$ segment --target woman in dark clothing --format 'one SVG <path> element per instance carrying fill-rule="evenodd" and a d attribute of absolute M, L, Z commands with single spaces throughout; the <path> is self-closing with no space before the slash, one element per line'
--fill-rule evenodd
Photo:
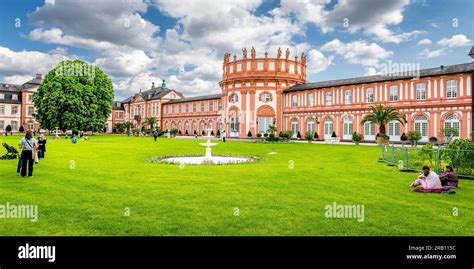
<path fill-rule="evenodd" d="M 453 188 L 457 188 L 458 186 L 458 178 L 452 167 L 448 165 L 448 166 L 445 167 L 445 171 L 439 175 L 439 177 L 441 181 L 442 186 L 449 186 Z"/>
<path fill-rule="evenodd" d="M 45 158 L 46 146 L 47 141 L 43 134 L 41 134 L 38 140 L 38 158 L 41 159 Z"/>
<path fill-rule="evenodd" d="M 19 146 L 22 150 L 21 156 L 22 160 L 21 171 L 21 176 L 24 177 L 26 176 L 27 166 L 28 168 L 28 176 L 32 178 L 33 170 L 34 159 L 33 150 L 37 150 L 37 144 L 36 140 L 32 137 L 32 132 L 28 131 L 25 136 L 25 137 L 20 140 L 19 145 Z"/>

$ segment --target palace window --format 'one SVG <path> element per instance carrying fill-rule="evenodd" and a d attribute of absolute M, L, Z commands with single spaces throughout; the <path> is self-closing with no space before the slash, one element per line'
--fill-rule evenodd
<path fill-rule="evenodd" d="M 289 67 L 289 73 L 291 74 L 295 73 L 295 68 L 294 64 L 290 64 Z"/>
<path fill-rule="evenodd" d="M 422 100 L 426 99 L 426 84 L 424 83 L 417 83 L 416 86 L 416 99 L 418 100 Z"/>
<path fill-rule="evenodd" d="M 185 108 L 185 112 L 188 113 L 189 111 L 189 104 L 186 104 Z"/>
<path fill-rule="evenodd" d="M 12 106 L 11 109 L 11 115 L 17 115 L 18 111 L 18 106 Z"/>
<path fill-rule="evenodd" d="M 213 110 L 213 101 L 210 101 L 209 104 L 209 112 L 212 112 Z"/>
<path fill-rule="evenodd" d="M 193 112 L 196 113 L 197 111 L 197 104 L 195 103 L 193 103 Z"/>
<path fill-rule="evenodd" d="M 205 110 L 205 105 L 203 101 L 201 104 L 201 112 L 204 112 Z"/>
<path fill-rule="evenodd" d="M 345 98 L 344 96 L 345 100 L 345 104 L 351 104 L 352 102 L 352 91 L 350 90 L 346 90 L 345 93 Z"/>
<path fill-rule="evenodd" d="M 367 88 L 366 95 L 366 100 L 368 103 L 372 103 L 374 99 L 373 92 L 373 88 Z"/>
<path fill-rule="evenodd" d="M 237 95 L 235 94 L 234 93 L 231 97 L 231 102 L 237 102 Z"/>
<path fill-rule="evenodd" d="M 264 63 L 260 61 L 261 62 L 257 62 L 257 70 L 263 70 L 264 68 Z"/>
<path fill-rule="evenodd" d="M 328 105 L 332 105 L 332 92 L 326 92 L 325 97 L 326 97 L 325 100 L 325 104 Z"/>
<path fill-rule="evenodd" d="M 251 69 L 251 64 L 252 63 L 248 62 L 246 64 L 246 68 L 249 72 Z"/>
<path fill-rule="evenodd" d="M 315 120 L 313 118 L 309 118 L 307 121 L 307 131 L 314 134 L 315 130 L 314 125 L 315 127 Z"/>
<path fill-rule="evenodd" d="M 457 81 L 455 80 L 448 80 L 447 83 L 447 88 L 446 97 L 449 98 L 453 98 L 457 97 Z"/>
<path fill-rule="evenodd" d="M 269 70 L 273 71 L 274 69 L 275 71 L 275 62 L 269 62 Z"/>
<path fill-rule="evenodd" d="M 28 101 L 31 102 L 32 102 L 32 100 L 33 94 L 28 94 Z"/>
<path fill-rule="evenodd" d="M 286 66 L 285 62 L 281 62 L 281 71 L 284 71 L 282 72 L 286 71 Z"/>
<path fill-rule="evenodd" d="M 233 73 L 233 65 L 230 65 L 229 68 L 229 73 Z"/>
<path fill-rule="evenodd" d="M 179 113 L 182 113 L 182 105 L 178 105 L 179 111 Z"/>
<path fill-rule="evenodd" d="M 4 105 L 0 105 L 0 115 L 4 115 L 5 113 L 5 106 Z"/>
<path fill-rule="evenodd" d="M 459 136 L 460 130 L 460 122 L 456 114 L 450 114 L 452 115 L 448 115 L 445 119 L 444 126 L 445 134 L 445 138 L 447 139 L 451 132 L 449 131 L 453 130 L 452 135 L 453 133 L 453 137 L 457 138 Z"/>
<path fill-rule="evenodd" d="M 308 97 L 308 106 L 314 106 L 315 100 L 315 94 L 313 93 L 309 93 L 307 99 Z"/>
<path fill-rule="evenodd" d="M 260 100 L 264 102 L 268 102 L 272 99 L 271 98 L 269 93 L 264 93 L 263 95 L 262 93 L 262 97 L 261 99 L 263 100 Z"/>
<path fill-rule="evenodd" d="M 18 131 L 18 125 L 17 121 L 11 121 L 11 124 L 12 130 L 16 131 L 17 129 Z"/>
<path fill-rule="evenodd" d="M 422 115 L 420 115 L 416 117 L 414 123 L 414 130 L 419 132 L 421 135 L 423 140 L 424 136 L 426 139 L 428 135 L 428 121 L 426 117 Z"/>
<path fill-rule="evenodd" d="M 28 109 L 28 116 L 33 116 L 34 112 L 34 107 L 33 106 L 29 106 Z"/>
<path fill-rule="evenodd" d="M 371 136 L 375 135 L 375 123 L 371 122 L 366 122 L 364 125 L 364 131 L 366 136 Z"/>
<path fill-rule="evenodd" d="M 237 72 L 241 72 L 242 70 L 242 64 L 240 63 L 238 64 L 237 65 Z"/>
<path fill-rule="evenodd" d="M 13 94 L 12 96 L 12 100 L 18 100 L 18 95 L 17 94 Z"/>
<path fill-rule="evenodd" d="M 218 103 L 219 110 L 222 110 L 222 103 L 220 100 Z"/>
<path fill-rule="evenodd" d="M 398 86 L 390 86 L 390 101 L 397 101 L 398 99 Z"/>
<path fill-rule="evenodd" d="M 296 95 L 292 95 L 292 107 L 294 107 L 298 106 L 298 96 Z"/>
<path fill-rule="evenodd" d="M 0 99 L 5 99 L 5 97 L 4 93 L 0 93 Z"/>

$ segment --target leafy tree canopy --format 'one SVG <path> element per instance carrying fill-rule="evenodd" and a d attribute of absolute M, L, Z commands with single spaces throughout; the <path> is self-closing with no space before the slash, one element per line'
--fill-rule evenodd
<path fill-rule="evenodd" d="M 112 105 L 114 97 L 112 84 L 110 80 L 99 68 L 82 61 L 76 60 L 67 60 L 61 62 L 53 69 L 48 72 L 43 82 L 33 96 L 33 101 L 36 108 L 35 116 L 42 128 L 53 130 L 57 127 L 62 130 L 103 131 L 106 121 L 112 111 Z"/>

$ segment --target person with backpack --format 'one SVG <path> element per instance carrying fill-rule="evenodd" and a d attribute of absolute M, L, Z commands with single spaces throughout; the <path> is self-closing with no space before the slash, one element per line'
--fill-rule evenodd
<path fill-rule="evenodd" d="M 20 140 L 19 145 L 20 149 L 22 150 L 21 157 L 21 177 L 25 177 L 28 169 L 28 176 L 31 177 L 33 176 L 33 166 L 35 161 L 35 157 L 36 153 L 34 154 L 36 151 L 38 147 L 37 141 L 33 138 L 32 133 L 31 131 L 27 131 L 25 137 Z"/>
<path fill-rule="evenodd" d="M 46 143 L 47 141 L 44 135 L 45 134 L 40 134 L 39 138 L 38 139 L 38 155 L 39 159 L 41 159 L 45 158 L 46 147 Z"/>
<path fill-rule="evenodd" d="M 158 131 L 155 129 L 153 133 L 154 141 L 156 143 L 158 135 L 159 135 Z"/>

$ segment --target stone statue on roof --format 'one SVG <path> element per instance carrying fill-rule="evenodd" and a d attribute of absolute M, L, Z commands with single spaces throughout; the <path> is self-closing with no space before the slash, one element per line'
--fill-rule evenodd
<path fill-rule="evenodd" d="M 290 53 L 290 51 L 288 47 L 286 50 L 286 59 L 289 59 Z"/>
<path fill-rule="evenodd" d="M 277 57 L 278 59 L 281 58 L 282 54 L 281 48 L 279 46 L 277 53 Z"/>
<path fill-rule="evenodd" d="M 247 59 L 247 50 L 245 46 L 242 50 L 243 55 L 243 59 Z"/>
<path fill-rule="evenodd" d="M 251 54 L 252 59 L 255 59 L 256 57 L 256 52 L 254 47 L 252 45 Z"/>

